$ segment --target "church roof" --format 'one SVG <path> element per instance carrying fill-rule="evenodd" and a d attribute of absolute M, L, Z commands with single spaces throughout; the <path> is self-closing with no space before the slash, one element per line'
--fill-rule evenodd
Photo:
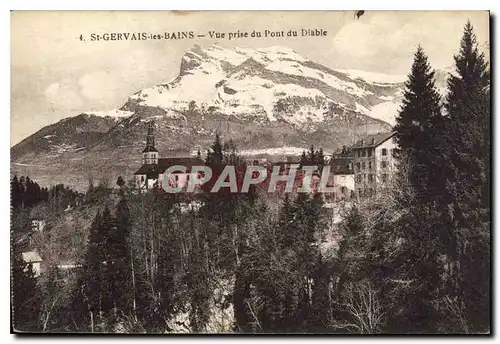
<path fill-rule="evenodd" d="M 158 165 L 154 164 L 144 164 L 133 174 L 138 175 L 146 175 L 149 177 L 154 176 L 158 176 Z"/>
<path fill-rule="evenodd" d="M 151 146 L 147 146 L 142 152 L 142 153 L 149 152 L 158 152 L 155 148 Z"/>

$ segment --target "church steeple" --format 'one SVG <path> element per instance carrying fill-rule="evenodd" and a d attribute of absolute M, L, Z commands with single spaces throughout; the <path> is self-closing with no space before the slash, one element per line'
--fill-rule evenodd
<path fill-rule="evenodd" d="M 158 152 L 155 147 L 154 144 L 154 132 L 153 134 L 154 126 L 154 122 L 150 121 L 148 125 L 148 129 L 146 141 L 146 146 L 142 153 L 143 157 L 143 164 L 158 164 Z"/>
<path fill-rule="evenodd" d="M 146 148 L 150 148 L 154 149 L 154 133 L 153 135 L 154 124 L 152 120 L 148 125 L 148 130 L 146 142 Z"/>

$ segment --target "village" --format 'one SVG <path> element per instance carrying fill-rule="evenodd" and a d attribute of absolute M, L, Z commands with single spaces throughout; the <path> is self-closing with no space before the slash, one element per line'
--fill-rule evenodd
<path fill-rule="evenodd" d="M 396 170 L 396 159 L 397 149 L 392 132 L 369 135 L 359 140 L 351 147 L 344 146 L 329 156 L 325 156 L 328 169 L 327 181 L 324 186 L 334 187 L 336 192 L 325 193 L 324 197 L 330 201 L 336 202 L 372 196 L 387 186 Z M 142 152 L 142 166 L 134 173 L 137 190 L 146 190 L 154 188 L 163 188 L 164 181 L 168 181 L 170 187 L 186 191 L 193 178 L 200 179 L 197 171 L 193 171 L 194 167 L 204 166 L 204 162 L 200 156 L 192 157 L 161 158 L 155 146 L 154 125 L 150 124 L 148 128 L 146 146 Z M 317 170 L 313 171 L 312 176 L 307 173 L 301 165 L 301 156 L 288 155 L 280 156 L 272 156 L 264 154 L 243 157 L 247 166 L 259 166 L 265 169 L 268 177 L 271 171 L 279 170 L 280 175 L 284 176 L 278 184 L 278 192 L 282 192 L 286 187 L 287 183 L 286 176 L 292 176 L 293 180 L 292 194 L 296 194 L 298 190 L 303 188 L 304 184 L 309 184 L 311 192 L 318 191 L 324 174 Z M 268 179 L 259 184 L 262 189 L 270 185 Z M 181 166 L 186 168 L 182 171 L 172 171 L 173 166 Z"/>

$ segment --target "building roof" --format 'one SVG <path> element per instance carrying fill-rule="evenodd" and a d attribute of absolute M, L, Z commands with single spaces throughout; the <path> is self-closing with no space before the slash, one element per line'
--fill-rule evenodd
<path fill-rule="evenodd" d="M 142 153 L 149 152 L 159 152 L 152 146 L 146 146 L 146 147 L 142 152 Z"/>
<path fill-rule="evenodd" d="M 22 258 L 25 263 L 29 263 L 42 262 L 42 260 L 39 254 L 35 251 L 31 251 L 27 252 L 23 252 L 22 254 Z"/>
<path fill-rule="evenodd" d="M 352 147 L 353 149 L 368 148 L 376 147 L 389 139 L 393 136 L 394 136 L 395 132 L 389 132 L 387 133 L 380 133 L 372 135 L 367 136 L 360 140 L 356 141 L 354 145 Z"/>
<path fill-rule="evenodd" d="M 177 158 L 162 158 L 158 159 L 158 164 L 144 164 L 133 174 L 138 175 L 157 176 L 161 173 L 164 173 L 166 169 L 172 166 L 177 165 L 185 166 L 188 171 L 194 166 L 204 166 L 204 161 L 199 158 L 195 157 L 181 157 Z"/>
<path fill-rule="evenodd" d="M 157 164 L 144 164 L 133 174 L 138 175 L 147 175 L 148 177 L 156 175 L 157 177 L 159 173 L 159 169 Z"/>

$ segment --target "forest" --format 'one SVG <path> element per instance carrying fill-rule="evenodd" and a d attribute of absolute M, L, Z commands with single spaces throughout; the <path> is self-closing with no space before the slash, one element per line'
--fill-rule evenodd
<path fill-rule="evenodd" d="M 44 188 L 28 177 L 15 175 L 11 181 L 12 313 L 13 329 L 18 332 L 175 333 L 318 333 L 345 334 L 490 334 L 490 259 L 491 255 L 490 164 L 490 69 L 478 47 L 472 24 L 466 23 L 455 62 L 455 72 L 449 75 L 447 95 L 442 98 L 436 89 L 433 70 L 423 48 L 418 46 L 405 86 L 404 99 L 394 129 L 399 149 L 398 170 L 388 189 L 373 196 L 327 208 L 322 194 L 271 195 L 254 188 L 248 193 L 202 193 L 190 196 L 164 193 L 161 189 L 138 194 L 121 176 L 114 184 L 104 180 L 95 185 L 91 180 L 86 193 L 78 193 L 63 185 Z M 206 153 L 205 162 L 214 171 L 221 171 L 227 165 L 240 166 L 244 163 L 234 146 L 217 136 Z M 20 254 L 37 245 L 44 262 L 43 272 L 38 277 L 31 264 L 24 263 Z M 322 165 L 326 163 L 322 150 L 312 149 L 301 157 L 301 165 Z M 84 214 L 89 222 L 66 226 L 59 223 L 64 216 Z M 33 232 L 30 220 L 44 218 L 47 223 L 43 232 Z M 70 257 L 75 266 L 70 269 L 60 267 L 61 257 Z"/>

